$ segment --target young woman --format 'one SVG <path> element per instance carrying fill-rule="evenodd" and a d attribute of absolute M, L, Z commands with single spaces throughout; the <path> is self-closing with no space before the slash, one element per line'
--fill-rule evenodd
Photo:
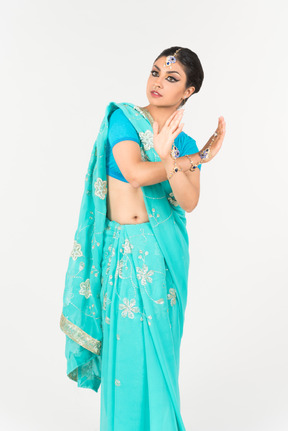
<path fill-rule="evenodd" d="M 180 411 L 179 374 L 179 357 L 188 289 L 189 245 L 185 214 L 195 208 L 199 199 L 201 165 L 212 160 L 220 149 L 225 135 L 225 120 L 220 116 L 217 129 L 200 152 L 194 139 L 183 132 L 182 107 L 192 95 L 200 90 L 204 76 L 199 57 L 189 49 L 175 46 L 163 51 L 155 60 L 147 84 L 148 106 L 142 107 L 129 103 L 109 103 L 91 154 L 80 211 L 79 220 L 66 276 L 60 325 L 66 336 L 67 375 L 80 386 L 98 391 L 101 383 L 101 431 L 168 431 L 185 430 Z"/>

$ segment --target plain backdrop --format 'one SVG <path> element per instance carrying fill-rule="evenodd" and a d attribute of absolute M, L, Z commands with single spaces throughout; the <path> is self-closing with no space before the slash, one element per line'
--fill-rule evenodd
<path fill-rule="evenodd" d="M 199 203 L 193 212 L 187 214 L 191 256 L 186 317 L 181 347 L 180 383 L 182 415 L 187 431 L 288 431 L 288 404 L 287 221 L 287 3 L 283 1 L 228 0 L 192 2 L 179 0 L 137 1 L 48 0 L 0 0 L 0 44 L 1 236 L 1 368 L 0 428 L 4 431 L 94 431 L 99 430 L 100 393 L 80 388 L 66 376 L 65 337 L 59 326 L 65 275 L 76 229 L 89 159 L 107 104 L 112 101 L 147 105 L 146 84 L 154 60 L 163 49 L 176 45 L 187 47 L 196 52 L 204 68 L 205 78 L 200 92 L 189 99 L 184 116 L 184 131 L 193 137 L 201 150 L 215 129 L 220 115 L 224 116 L 227 129 L 223 145 L 217 156 L 201 169 L 201 189 Z"/>

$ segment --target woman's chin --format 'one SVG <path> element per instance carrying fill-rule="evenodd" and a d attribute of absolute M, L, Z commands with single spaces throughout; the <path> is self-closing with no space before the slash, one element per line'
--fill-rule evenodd
<path fill-rule="evenodd" d="M 157 106 L 162 106 L 163 102 L 163 97 L 159 98 L 154 98 L 150 96 L 148 98 L 147 96 L 150 105 Z"/>

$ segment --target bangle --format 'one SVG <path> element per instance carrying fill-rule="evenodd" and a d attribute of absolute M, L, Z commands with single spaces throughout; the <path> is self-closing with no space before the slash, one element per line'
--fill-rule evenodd
<path fill-rule="evenodd" d="M 174 143 L 173 144 L 172 149 L 169 154 L 174 161 L 174 166 L 172 171 L 171 171 L 169 176 L 167 176 L 168 180 L 176 173 L 183 170 L 183 169 L 178 167 L 176 163 L 176 159 L 180 156 L 180 152 L 178 148 L 176 147 Z"/>
<path fill-rule="evenodd" d="M 192 172 L 194 172 L 198 166 L 199 164 L 200 166 L 201 162 L 199 162 L 196 164 L 194 164 L 194 163 L 190 157 L 189 155 L 185 155 L 188 159 L 189 160 L 191 165 L 189 169 Z"/>

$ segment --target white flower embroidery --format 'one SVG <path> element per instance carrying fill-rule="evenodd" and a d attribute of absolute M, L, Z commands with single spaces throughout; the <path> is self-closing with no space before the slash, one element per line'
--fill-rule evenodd
<path fill-rule="evenodd" d="M 126 317 L 128 313 L 128 317 L 131 319 L 135 318 L 134 317 L 134 313 L 138 313 L 140 311 L 139 308 L 140 307 L 134 307 L 136 301 L 133 297 L 129 303 L 129 300 L 126 298 L 124 298 L 123 301 L 124 304 L 119 304 L 119 309 L 122 310 L 123 310 L 121 314 L 122 317 Z"/>
<path fill-rule="evenodd" d="M 83 254 L 81 248 L 81 244 L 79 243 L 75 240 L 74 239 L 74 243 L 73 248 L 71 252 L 71 256 L 74 261 L 76 261 L 77 258 L 81 256 L 83 256 Z"/>
<path fill-rule="evenodd" d="M 122 246 L 124 249 L 124 254 L 128 254 L 132 252 L 131 248 L 133 248 L 133 246 L 129 240 L 130 239 L 125 239 L 124 245 L 123 243 Z"/>
<path fill-rule="evenodd" d="M 74 296 L 73 291 L 72 293 L 73 288 L 71 283 L 67 288 L 65 293 L 64 304 L 67 305 L 69 304 Z"/>
<path fill-rule="evenodd" d="M 90 280 L 88 279 L 84 282 L 80 283 L 80 287 L 79 294 L 84 295 L 87 300 L 90 296 L 92 296 L 90 284 Z"/>
<path fill-rule="evenodd" d="M 108 299 L 107 292 L 106 292 L 104 296 L 103 303 L 103 309 L 107 310 L 106 309 L 106 304 Z M 111 302 L 110 299 L 109 302 Z"/>
<path fill-rule="evenodd" d="M 104 199 L 106 194 L 107 194 L 107 181 L 103 181 L 100 177 L 94 182 L 95 192 L 95 196 L 97 196 L 102 199 Z"/>
<path fill-rule="evenodd" d="M 137 278 L 141 280 L 141 284 L 144 285 L 148 284 L 147 283 L 147 280 L 150 284 L 152 282 L 152 278 L 150 276 L 154 274 L 154 271 L 152 270 L 151 269 L 148 273 L 148 266 L 145 264 L 144 263 L 142 268 L 138 267 L 136 267 L 137 273 Z"/>
<path fill-rule="evenodd" d="M 162 298 L 159 299 L 155 301 L 157 304 L 163 304 L 164 303 L 164 299 Z"/>
<path fill-rule="evenodd" d="M 123 268 L 124 264 L 123 259 L 122 257 L 117 263 L 117 265 L 115 273 L 115 278 L 117 278 L 119 274 L 119 279 L 120 278 L 123 278 Z"/>
<path fill-rule="evenodd" d="M 172 191 L 169 195 L 168 200 L 172 205 L 177 206 L 179 205 L 176 199 L 175 198 L 174 194 L 173 193 Z"/>
<path fill-rule="evenodd" d="M 119 380 L 115 379 L 115 384 L 116 386 L 120 386 L 120 384 L 121 384 Z"/>
<path fill-rule="evenodd" d="M 140 139 L 143 144 L 144 148 L 146 151 L 154 147 L 153 140 L 153 134 L 149 129 L 145 131 L 147 132 L 140 132 L 139 135 Z"/>
<path fill-rule="evenodd" d="M 170 288 L 169 291 L 170 292 L 167 296 L 168 300 L 172 299 L 171 300 L 171 305 L 172 307 L 175 303 L 176 305 L 176 290 L 172 288 Z"/>

